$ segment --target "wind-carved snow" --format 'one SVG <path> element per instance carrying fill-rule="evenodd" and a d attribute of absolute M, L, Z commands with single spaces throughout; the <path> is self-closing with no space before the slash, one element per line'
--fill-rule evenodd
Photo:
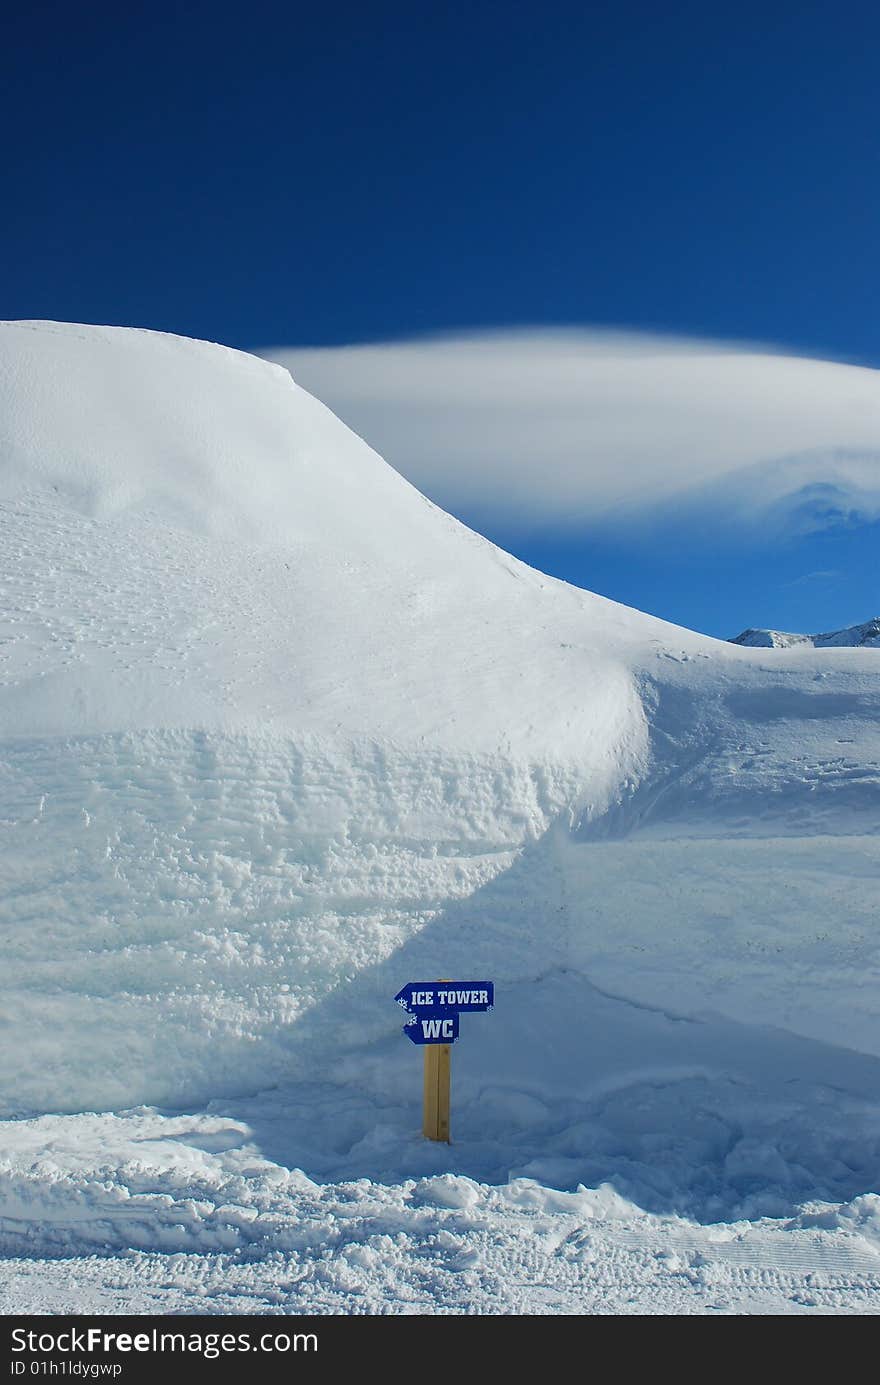
<path fill-rule="evenodd" d="M 853 1312 L 877 1253 L 878 881 L 880 816 L 880 690 L 873 651 L 751 650 L 707 639 L 566 586 L 523 566 L 431 505 L 279 369 L 219 347 L 119 329 L 12 323 L 0 329 L 0 547 L 4 588 L 0 664 L 0 896 L 3 1158 L 0 1168 L 0 1240 L 14 1254 L 260 1254 L 256 1303 L 283 1311 L 350 1311 L 360 1292 L 375 1312 L 398 1294 L 441 1311 L 578 1311 L 575 1263 L 601 1220 L 595 1255 L 609 1266 L 637 1224 L 644 1285 L 659 1254 L 683 1266 L 711 1253 L 711 1223 L 755 1225 L 752 1258 L 731 1280 L 730 1305 L 791 1303 L 806 1293 L 809 1216 L 821 1217 L 826 1278 L 849 1273 Z M 391 998 L 408 979 L 482 975 L 497 982 L 495 1011 L 468 1019 L 455 1052 L 453 1147 L 434 1147 L 418 1137 L 420 1071 Z M 784 1221 L 797 1231 L 791 1280 L 754 1293 L 752 1283 Z M 708 1312 L 714 1280 L 670 1270 L 668 1304 Z M 538 1219 L 547 1230 L 547 1301 L 529 1300 L 526 1250 Z M 412 1256 L 454 1245 L 429 1289 L 417 1289 Z M 508 1261 L 478 1240 L 481 1216 L 507 1237 Z M 364 1204 L 370 1237 L 352 1233 L 352 1197 Z"/>
<path fill-rule="evenodd" d="M 438 752 L 409 755 L 386 745 L 256 740 L 244 735 L 153 731 L 69 740 L 61 749 L 27 739 L 7 744 L 3 767 L 4 802 L 8 805 L 4 997 L 19 1040 L 3 1047 L 0 1070 L 5 1112 L 123 1107 L 139 1101 L 179 1104 L 331 1070 L 338 1051 L 371 1044 L 389 1032 L 388 990 L 364 978 L 450 908 L 510 868 L 524 841 L 536 841 L 577 787 L 570 770 Z M 352 992 L 342 1014 L 326 1012 L 329 998 L 345 987 Z M 532 928 L 540 921 L 521 908 L 518 925 Z M 468 952 L 458 943 L 457 969 L 467 966 Z M 522 963 L 514 948 L 506 971 Z"/>

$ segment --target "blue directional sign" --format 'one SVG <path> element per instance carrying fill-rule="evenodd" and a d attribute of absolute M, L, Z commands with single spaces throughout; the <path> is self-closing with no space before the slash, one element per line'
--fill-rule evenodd
<path fill-rule="evenodd" d="M 395 1000 L 410 1016 L 402 1030 L 415 1044 L 452 1044 L 459 1036 L 459 1015 L 463 1012 L 486 1011 L 494 1007 L 494 983 L 482 981 L 477 982 L 436 981 L 432 982 L 410 982 L 397 993 Z"/>
<path fill-rule="evenodd" d="M 445 1014 L 432 1011 L 423 1011 L 411 1016 L 405 1025 L 403 1031 L 412 1042 L 418 1045 L 431 1044 L 451 1044 L 459 1037 L 459 1021 L 457 1012 Z"/>
<path fill-rule="evenodd" d="M 490 982 L 472 982 L 435 981 L 431 982 L 409 982 L 393 998 L 410 1013 L 434 1008 L 445 1011 L 454 1010 L 459 1012 L 472 1011 L 484 1011 L 494 1007 L 494 984 Z"/>

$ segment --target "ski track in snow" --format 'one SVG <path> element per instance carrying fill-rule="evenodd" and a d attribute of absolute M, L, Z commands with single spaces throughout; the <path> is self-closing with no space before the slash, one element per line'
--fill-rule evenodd
<path fill-rule="evenodd" d="M 281 371 L 231 351 L 150 333 L 18 323 L 0 330 L 0 840 L 0 1250 L 0 1302 L 5 1312 L 875 1313 L 880 1272 L 880 929 L 880 689 L 874 650 L 746 649 L 709 640 L 542 577 L 440 513 Z M 497 983 L 495 1012 L 465 1017 L 454 1055 L 453 1146 L 433 1146 L 419 1137 L 420 1065 L 391 997 L 408 979 L 485 975 Z"/>
<path fill-rule="evenodd" d="M 441 1175 L 380 1187 L 366 1180 L 327 1187 L 290 1174 L 286 1209 L 273 1218 L 269 1212 L 233 1206 L 218 1209 L 212 1238 L 235 1248 L 197 1253 L 176 1249 L 171 1236 L 164 1255 L 132 1249 L 68 1260 L 10 1259 L 0 1268 L 0 1285 L 9 1311 L 124 1313 L 475 1313 L 479 1314 L 682 1313 L 875 1313 L 880 1282 L 880 1250 L 860 1234 L 860 1222 L 878 1219 L 878 1198 L 865 1199 L 871 1209 L 851 1208 L 848 1217 L 836 1212 L 788 1229 L 760 1222 L 701 1228 L 676 1218 L 651 1218 L 604 1186 L 563 1194 L 523 1178 L 493 1189 L 458 1175 Z M 136 1247 L 142 1229 L 134 1208 L 128 1224 L 131 1245 Z M 240 1226 L 247 1226 L 253 1239 L 242 1248 L 233 1246 Z M 197 1189 L 189 1208 L 181 1208 L 180 1218 L 197 1216 Z"/>

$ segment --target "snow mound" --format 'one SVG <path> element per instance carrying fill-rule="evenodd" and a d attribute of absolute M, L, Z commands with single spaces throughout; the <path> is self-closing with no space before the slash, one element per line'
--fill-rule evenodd
<path fill-rule="evenodd" d="M 350 555 L 375 552 L 391 529 L 400 539 L 389 559 L 417 552 L 431 526 L 430 506 L 311 396 L 298 388 L 284 369 L 231 349 L 154 332 L 20 321 L 0 325 L 0 497 L 8 501 L 36 487 L 55 493 L 60 503 L 91 519 L 148 515 L 152 520 L 189 531 L 259 545 L 304 543 L 343 549 Z M 387 519 L 377 532 L 369 521 L 382 512 Z"/>
<path fill-rule="evenodd" d="M 6 585 L 0 665 L 1 1107 L 6 1116 L 211 1103 L 286 1082 L 342 1084 L 382 1107 L 416 1070 L 391 997 L 411 978 L 481 974 L 497 982 L 496 1011 L 469 1024 L 457 1051 L 462 1083 L 493 1084 L 527 1124 L 537 1101 L 585 1100 L 609 1080 L 615 1056 L 594 1039 L 599 998 L 621 1016 L 661 1012 L 671 1025 L 713 1014 L 740 1025 L 781 1028 L 815 1041 L 878 1053 L 876 884 L 880 857 L 880 690 L 873 653 L 853 650 L 839 663 L 804 647 L 772 656 L 695 635 L 547 578 L 517 562 L 431 505 L 281 369 L 224 348 L 146 332 L 31 323 L 0 327 L 0 552 Z M 652 1039 L 642 1055 L 629 1048 L 616 1085 L 643 1079 Z M 694 1072 L 694 1056 L 675 1051 L 663 1076 Z"/>

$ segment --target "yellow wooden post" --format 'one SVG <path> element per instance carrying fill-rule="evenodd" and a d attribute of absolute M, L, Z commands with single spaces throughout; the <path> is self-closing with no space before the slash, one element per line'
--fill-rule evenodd
<path fill-rule="evenodd" d="M 424 1047 L 424 1079 L 423 1134 L 431 1140 L 451 1143 L 450 1128 L 451 1044 L 429 1044 Z"/>
<path fill-rule="evenodd" d="M 423 1133 L 425 1137 L 438 1142 L 451 1142 L 450 1123 L 451 1044 L 430 1044 L 425 1046 L 424 1063 Z M 440 978 L 441 983 L 449 978 Z"/>

